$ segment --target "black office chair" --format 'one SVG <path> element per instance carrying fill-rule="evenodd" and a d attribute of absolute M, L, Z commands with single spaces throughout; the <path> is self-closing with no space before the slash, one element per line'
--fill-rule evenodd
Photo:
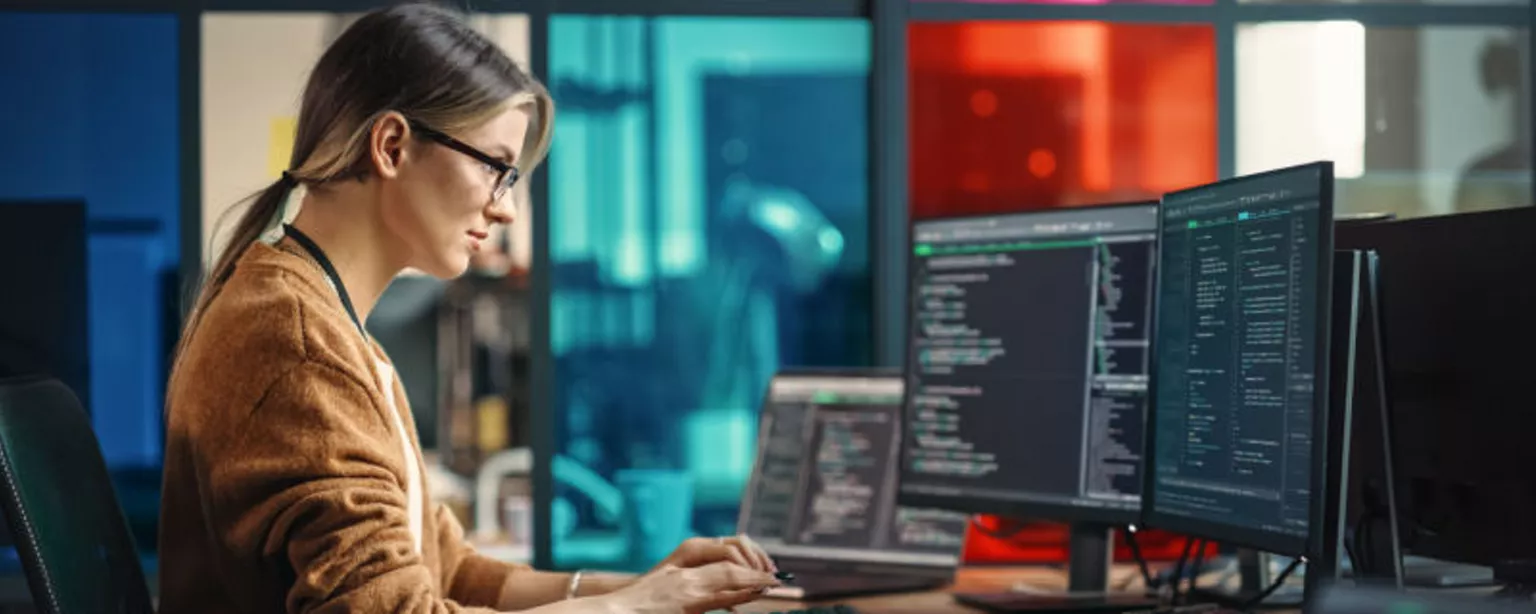
<path fill-rule="evenodd" d="M 56 380 L 37 378 L 0 379 L 0 504 L 15 541 L 37 611 L 49 614 L 76 614 L 95 613 L 152 614 L 153 607 L 143 569 L 89 420 L 71 390 Z"/>

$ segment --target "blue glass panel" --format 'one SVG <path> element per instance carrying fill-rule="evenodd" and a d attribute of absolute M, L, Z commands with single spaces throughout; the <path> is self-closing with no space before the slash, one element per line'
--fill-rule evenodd
<path fill-rule="evenodd" d="M 553 350 L 556 360 L 555 406 L 557 445 L 554 555 L 558 566 L 644 569 L 688 535 L 733 533 L 738 503 L 753 454 L 757 407 L 769 376 L 780 367 L 868 365 L 872 357 L 867 138 L 868 23 L 862 20 L 579 16 L 561 15 L 551 19 L 550 84 L 560 109 L 550 164 Z"/>
<path fill-rule="evenodd" d="M 107 462 L 117 467 L 155 467 L 160 463 L 160 427 L 168 335 L 168 292 L 179 258 L 179 168 L 177 58 L 177 20 L 171 15 L 48 14 L 0 12 L 0 98 L 0 182 L 0 200 L 85 200 L 89 222 L 89 300 L 90 408 Z"/>

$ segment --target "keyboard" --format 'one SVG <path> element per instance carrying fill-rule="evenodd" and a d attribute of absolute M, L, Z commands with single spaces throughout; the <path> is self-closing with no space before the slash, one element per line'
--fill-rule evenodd
<path fill-rule="evenodd" d="M 773 612 L 772 614 L 861 614 L 859 611 L 848 605 L 844 604 L 836 604 L 827 606 L 818 606 L 801 609 L 778 611 Z"/>

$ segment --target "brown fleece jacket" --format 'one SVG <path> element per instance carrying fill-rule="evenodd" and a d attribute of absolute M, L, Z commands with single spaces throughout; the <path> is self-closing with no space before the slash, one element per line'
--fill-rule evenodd
<path fill-rule="evenodd" d="M 249 248 L 189 339 L 168 388 L 167 432 L 159 551 L 161 611 L 167 614 L 358 612 L 427 613 L 484 612 L 495 605 L 512 576 L 541 573 L 476 555 L 464 542 L 462 528 L 452 514 L 426 497 L 421 552 L 416 552 L 408 523 L 406 462 L 399 435 L 371 361 L 384 351 L 361 337 L 318 265 L 289 242 L 274 246 L 258 243 Z M 394 398 L 419 460 L 420 448 L 404 391 L 396 379 Z"/>

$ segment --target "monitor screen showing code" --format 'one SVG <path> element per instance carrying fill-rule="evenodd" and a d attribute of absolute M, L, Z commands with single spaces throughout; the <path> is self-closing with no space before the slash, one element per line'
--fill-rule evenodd
<path fill-rule="evenodd" d="M 775 555 L 797 555 L 831 559 L 848 558 L 885 562 L 954 566 L 957 560 L 970 516 L 953 512 L 907 507 L 896 504 L 895 470 L 903 384 L 899 377 L 780 376 L 773 380 L 760 422 L 758 462 L 742 508 L 744 531 Z"/>
<path fill-rule="evenodd" d="M 1320 327 L 1327 324 L 1321 302 L 1332 261 L 1321 261 L 1324 224 L 1332 224 L 1322 208 L 1325 171 L 1315 166 L 1239 179 L 1167 196 L 1164 200 L 1157 327 L 1157 371 L 1151 500 L 1152 512 L 1297 538 L 1307 536 L 1311 500 L 1314 415 L 1317 404 L 1327 400 L 1316 391 L 1319 372 Z"/>
<path fill-rule="evenodd" d="M 1139 510 L 1143 429 L 1149 371 L 1150 294 L 1155 260 L 1156 205 L 1147 204 L 1056 210 L 994 216 L 927 220 L 914 224 L 909 383 L 901 488 L 903 495 L 954 502 L 971 511 L 1002 513 L 1050 507 L 1068 516 L 1089 509 L 1131 517 Z"/>

